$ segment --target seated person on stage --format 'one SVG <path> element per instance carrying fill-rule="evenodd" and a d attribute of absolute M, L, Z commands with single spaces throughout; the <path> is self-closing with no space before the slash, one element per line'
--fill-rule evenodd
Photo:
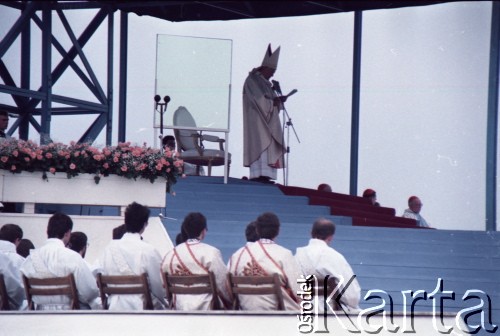
<path fill-rule="evenodd" d="M 321 183 L 323 184 L 318 185 L 317 190 L 320 191 L 328 192 L 332 192 L 332 189 L 330 185 L 325 183 Z"/>
<path fill-rule="evenodd" d="M 35 247 L 31 240 L 23 238 L 20 241 L 16 248 L 16 252 L 21 256 L 25 258 L 30 254 L 30 250 L 36 249 L 35 248 Z"/>
<path fill-rule="evenodd" d="M 9 299 L 9 305 L 11 310 L 16 310 L 20 309 L 25 298 L 24 286 L 19 269 L 25 260 L 25 258 L 16 253 L 16 245 L 18 245 L 23 236 L 23 231 L 18 225 L 12 224 L 5 224 L 0 229 L 0 273 L 3 274 L 6 288 Z"/>
<path fill-rule="evenodd" d="M 229 270 L 233 275 L 240 276 L 267 276 L 277 273 L 281 281 L 285 306 L 285 310 L 299 310 L 298 299 L 296 295 L 298 289 L 297 280 L 300 276 L 300 271 L 291 251 L 275 243 L 274 240 L 278 236 L 280 227 L 280 222 L 277 216 L 273 213 L 268 212 L 260 215 L 256 221 L 256 231 L 260 238 L 257 242 L 251 244 L 247 244 L 232 255 L 229 262 Z M 239 296 L 241 310 L 275 310 L 277 305 L 273 295 L 264 295 L 260 297 L 244 295 Z"/>
<path fill-rule="evenodd" d="M 49 220 L 47 228 L 47 233 L 48 239 L 44 245 L 37 249 L 31 251 L 21 268 L 21 272 L 26 276 L 39 278 L 60 277 L 66 276 L 72 273 L 74 276 L 78 293 L 81 308 L 89 308 L 93 300 L 97 298 L 99 294 L 95 278 L 87 265 L 79 254 L 65 247 L 68 245 L 73 225 L 73 221 L 68 215 L 61 213 L 55 213 Z M 39 310 L 56 310 L 69 309 L 69 298 L 65 296 L 55 297 L 35 297 L 33 299 Z"/>
<path fill-rule="evenodd" d="M 78 253 L 79 253 L 93 273 L 95 276 L 99 271 L 99 270 L 85 260 L 85 258 L 88 246 L 89 246 L 88 242 L 88 238 L 86 234 L 82 232 L 72 232 L 71 234 L 70 241 L 68 245 L 68 249 L 69 248 Z"/>
<path fill-rule="evenodd" d="M 116 227 L 112 230 L 112 238 L 113 240 L 117 240 L 121 239 L 126 232 L 126 225 L 124 224 L 121 225 Z"/>
<path fill-rule="evenodd" d="M 230 297 L 227 286 L 227 269 L 223 261 L 220 251 L 216 248 L 202 242 L 207 232 L 207 222 L 205 216 L 200 213 L 189 213 L 185 218 L 182 224 L 181 233 L 184 241 L 167 253 L 163 260 L 161 268 L 163 272 L 173 275 L 184 275 L 207 274 L 210 270 L 214 273 L 216 280 L 216 284 L 220 306 L 230 307 Z M 208 294 L 201 294 L 197 295 L 174 295 L 173 300 L 173 307 L 177 310 L 208 310 L 212 297 Z"/>
<path fill-rule="evenodd" d="M 430 227 L 430 226 L 427 222 L 420 214 L 423 205 L 420 199 L 416 196 L 411 196 L 408 200 L 408 206 L 409 208 L 405 210 L 402 216 L 402 217 L 409 218 L 413 219 L 417 221 L 417 226 L 424 227 Z"/>
<path fill-rule="evenodd" d="M 324 218 L 320 218 L 314 222 L 311 233 L 312 237 L 307 246 L 297 248 L 295 257 L 304 276 L 311 275 L 316 275 L 320 286 L 322 283 L 322 279 L 328 275 L 335 278 L 341 282 L 342 289 L 351 279 L 354 274 L 352 268 L 343 256 L 328 245 L 332 242 L 335 232 L 335 226 L 333 222 Z M 357 279 L 354 279 L 346 289 L 340 300 L 340 302 L 346 311 L 359 309 L 360 293 L 360 287 Z M 317 308 L 323 309 L 323 304 L 319 304 Z"/>
<path fill-rule="evenodd" d="M 171 151 L 175 151 L 176 145 L 175 137 L 171 135 L 167 135 L 163 137 L 162 142 L 164 148 L 167 148 L 171 150 Z M 188 175 L 196 175 L 196 165 L 190 163 L 184 162 L 183 169 L 183 174 Z M 200 176 L 204 176 L 205 174 L 204 167 L 200 165 Z"/>
<path fill-rule="evenodd" d="M 155 309 L 164 309 L 166 304 L 164 299 L 165 293 L 161 276 L 159 269 L 161 262 L 161 257 L 158 251 L 150 244 L 142 240 L 141 234 L 144 232 L 147 226 L 150 213 L 149 208 L 140 204 L 133 202 L 126 207 L 125 214 L 125 220 L 126 232 L 121 239 L 113 240 L 107 245 L 96 263 L 96 268 L 102 271 L 102 275 L 139 275 L 146 273 L 148 278 L 153 304 Z M 111 295 L 108 300 L 109 304 L 109 310 L 143 310 L 143 300 L 142 295 Z"/>
<path fill-rule="evenodd" d="M 255 242 L 260 239 L 259 238 L 259 237 L 256 230 L 256 223 L 254 220 L 247 225 L 245 232 L 246 241 L 250 243 Z"/>
<path fill-rule="evenodd" d="M 68 249 L 69 248 L 76 252 L 80 254 L 82 258 L 85 258 L 86 252 L 87 250 L 88 238 L 85 233 L 81 232 L 72 232 L 70 237 L 70 241 L 68 245 Z"/>
<path fill-rule="evenodd" d="M 366 189 L 363 193 L 362 197 L 370 200 L 371 204 L 375 206 L 380 206 L 380 205 L 377 201 L 377 196 L 375 190 L 371 189 Z"/>

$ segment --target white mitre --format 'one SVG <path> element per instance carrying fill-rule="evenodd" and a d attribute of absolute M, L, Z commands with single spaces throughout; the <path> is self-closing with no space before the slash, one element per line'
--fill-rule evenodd
<path fill-rule="evenodd" d="M 268 67 L 273 69 L 277 69 L 278 60 L 279 60 L 280 51 L 280 47 L 278 47 L 273 53 L 271 50 L 271 44 L 269 44 L 262 62 L 261 66 L 263 66 Z"/>

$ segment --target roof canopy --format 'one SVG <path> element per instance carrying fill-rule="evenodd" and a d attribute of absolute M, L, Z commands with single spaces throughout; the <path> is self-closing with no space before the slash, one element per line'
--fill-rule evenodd
<path fill-rule="evenodd" d="M 96 2 L 112 6 L 116 9 L 126 12 L 131 12 L 141 16 L 146 15 L 174 22 L 187 21 L 235 20 L 240 19 L 266 18 L 323 14 L 380 9 L 428 5 L 450 2 L 452 1 L 337 1 L 130 1 L 120 0 L 118 1 L 94 1 Z"/>

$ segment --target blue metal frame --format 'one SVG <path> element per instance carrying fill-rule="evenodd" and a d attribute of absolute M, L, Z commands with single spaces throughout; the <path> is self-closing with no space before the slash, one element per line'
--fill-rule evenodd
<path fill-rule="evenodd" d="M 499 74 L 500 68 L 499 64 L 500 50 L 500 3 L 493 0 L 490 45 L 489 87 L 488 98 L 487 131 L 486 168 L 486 214 L 485 223 L 487 231 L 497 231 L 497 225 L 496 214 L 497 210 L 497 194 L 496 190 L 497 178 L 498 128 L 498 106 L 499 84 Z"/>
<path fill-rule="evenodd" d="M 360 91 L 361 69 L 361 57 L 362 35 L 362 12 L 357 10 L 354 14 L 353 62 L 353 74 L 352 91 L 351 142 L 350 173 L 350 189 L 349 191 L 351 195 L 357 195 L 358 175 L 359 138 L 360 105 Z"/>
<path fill-rule="evenodd" d="M 0 60 L 0 74 L 5 84 L 0 86 L 0 93 L 12 95 L 14 106 L 0 104 L 0 108 L 19 116 L 7 132 L 11 135 L 19 128 L 19 138 L 28 140 L 30 123 L 40 135 L 40 143 L 46 143 L 51 141 L 51 125 L 52 117 L 64 115 L 86 115 L 93 114 L 97 115 L 94 121 L 79 139 L 80 142 L 93 142 L 106 126 L 106 144 L 112 144 L 112 111 L 113 65 L 113 9 L 107 6 L 82 2 L 75 3 L 41 2 L 27 2 L 21 4 L 17 2 L 12 7 L 21 9 L 21 15 L 0 43 L 0 59 L 6 52 L 21 35 L 21 83 L 18 87 L 5 64 Z M 84 52 L 83 48 L 107 17 L 108 19 L 108 60 L 107 93 L 103 90 Z M 69 67 L 77 74 L 82 84 L 91 91 L 99 103 L 54 94 L 51 89 L 57 81 Z M 41 87 L 37 90 L 31 89 L 29 76 L 32 62 L 30 55 L 31 35 L 31 20 L 42 31 L 42 43 L 41 70 L 42 74 Z M 63 10 L 87 9 L 87 7 L 99 10 L 78 39 L 75 35 Z M 52 33 L 52 19 L 54 14 L 58 15 L 72 43 L 71 47 L 67 52 Z M 59 52 L 63 59 L 52 69 L 52 50 Z M 85 72 L 75 61 L 77 55 L 83 65 Z M 68 105 L 64 107 L 52 107 L 53 103 Z M 33 116 L 40 116 L 40 124 Z M 42 18 L 38 17 L 37 12 L 41 12 Z"/>

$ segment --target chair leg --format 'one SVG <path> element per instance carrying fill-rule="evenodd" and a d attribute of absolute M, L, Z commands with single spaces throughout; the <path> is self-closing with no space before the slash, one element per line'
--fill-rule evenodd
<path fill-rule="evenodd" d="M 211 159 L 208 163 L 208 176 L 211 176 L 212 163 Z"/>

